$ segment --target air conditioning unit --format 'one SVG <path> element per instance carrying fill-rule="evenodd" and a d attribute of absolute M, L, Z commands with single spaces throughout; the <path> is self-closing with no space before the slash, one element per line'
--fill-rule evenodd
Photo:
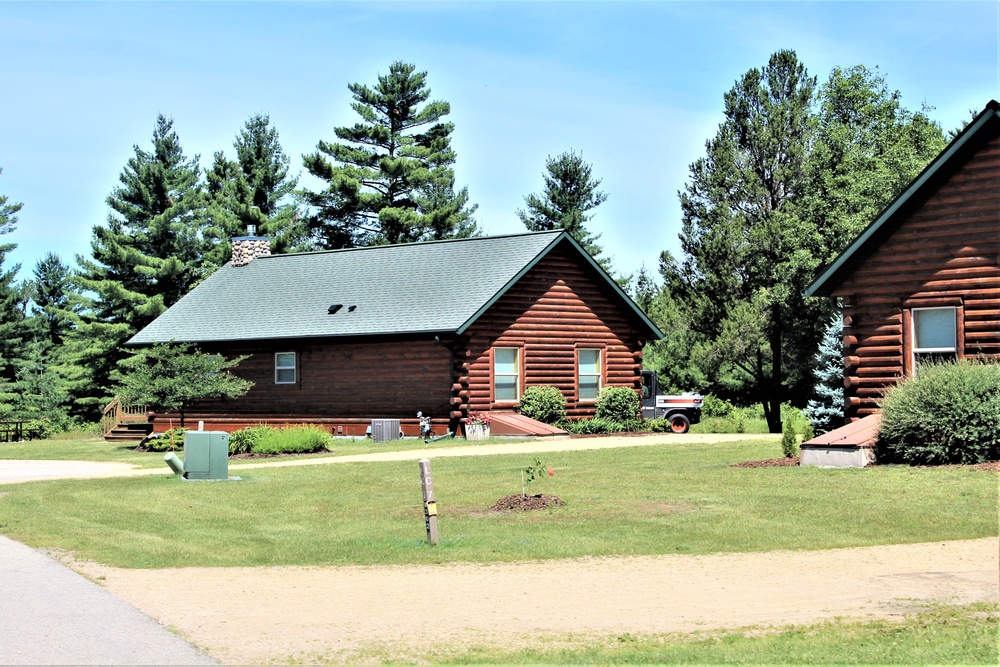
<path fill-rule="evenodd" d="M 402 437 L 399 419 L 373 419 L 371 427 L 371 435 L 374 442 L 381 442 L 395 440 Z"/>

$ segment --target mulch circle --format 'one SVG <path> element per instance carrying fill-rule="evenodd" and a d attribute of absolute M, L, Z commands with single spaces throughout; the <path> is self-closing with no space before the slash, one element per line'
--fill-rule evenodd
<path fill-rule="evenodd" d="M 526 496 L 519 494 L 515 494 L 501 497 L 490 509 L 490 511 L 499 512 L 524 511 L 543 509 L 548 507 L 561 506 L 566 505 L 561 499 L 554 495 L 542 494 Z"/>
<path fill-rule="evenodd" d="M 798 466 L 800 462 L 799 456 L 789 457 L 776 458 L 754 461 L 747 461 L 735 464 L 729 467 L 740 468 L 757 468 L 770 467 L 793 466 Z"/>

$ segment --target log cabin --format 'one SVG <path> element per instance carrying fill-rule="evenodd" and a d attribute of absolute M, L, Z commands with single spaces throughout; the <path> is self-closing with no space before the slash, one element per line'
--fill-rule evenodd
<path fill-rule="evenodd" d="M 822 271 L 804 293 L 808 296 L 838 297 L 843 313 L 845 416 L 848 423 L 879 413 L 879 400 L 887 387 L 914 373 L 921 360 L 936 358 L 1000 360 L 1000 105 L 993 100 L 832 263 Z"/>
<path fill-rule="evenodd" d="M 607 384 L 640 388 L 643 344 L 664 335 L 587 252 L 567 233 L 559 231 L 270 256 L 267 238 L 251 236 L 234 239 L 233 259 L 127 342 L 131 347 L 170 342 L 195 343 L 202 351 L 249 356 L 233 370 L 254 385 L 242 398 L 205 400 L 187 410 L 185 422 L 203 421 L 206 428 L 231 431 L 252 424 L 318 423 L 336 435 L 363 435 L 373 419 L 399 419 L 406 435 L 417 435 L 417 411 L 431 416 L 437 432 L 458 431 L 470 412 L 512 413 L 527 386 L 552 384 L 565 395 L 569 418 L 593 417 L 598 391 Z M 150 413 L 156 433 L 178 424 L 178 415 Z"/>

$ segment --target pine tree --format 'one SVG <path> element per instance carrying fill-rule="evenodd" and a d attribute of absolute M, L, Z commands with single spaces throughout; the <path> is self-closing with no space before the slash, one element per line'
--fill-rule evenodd
<path fill-rule="evenodd" d="M 329 184 L 322 192 L 303 192 L 304 200 L 311 206 L 310 227 L 318 246 L 326 248 L 337 248 L 443 239 L 476 233 L 466 188 L 453 193 L 455 153 L 449 144 L 454 125 L 442 120 L 450 111 L 450 105 L 443 101 L 428 101 L 431 92 L 426 85 L 427 72 L 417 72 L 414 65 L 395 61 L 373 88 L 355 83 L 348 86 L 354 99 L 351 107 L 362 119 L 354 125 L 334 128 L 339 143 L 318 142 L 316 153 L 304 156 L 304 164 L 309 173 Z"/>
<path fill-rule="evenodd" d="M 843 425 L 844 421 L 843 352 L 843 330 L 840 316 L 833 316 L 824 334 L 822 342 L 813 363 L 815 380 L 814 399 L 808 402 L 806 411 L 816 434 L 826 433 Z"/>
<path fill-rule="evenodd" d="M 229 160 L 222 151 L 215 153 L 212 168 L 206 173 L 207 189 L 211 202 L 210 209 L 214 225 L 213 234 L 219 241 L 208 261 L 219 266 L 230 258 L 231 252 L 230 237 L 245 235 L 248 225 L 255 225 L 258 234 L 271 238 L 271 251 L 277 253 L 309 250 L 308 233 L 293 196 L 298 179 L 289 175 L 289 158 L 282 148 L 276 128 L 271 126 L 269 116 L 258 114 L 248 119 L 234 141 L 236 160 Z"/>
<path fill-rule="evenodd" d="M 808 362 L 817 344 L 829 307 L 819 300 L 806 301 L 801 294 L 819 264 L 811 246 L 817 234 L 813 226 L 796 215 L 795 203 L 803 191 L 809 147 L 816 126 L 810 112 L 816 81 L 790 50 L 774 53 L 764 69 L 750 69 L 724 97 L 725 117 L 715 137 L 706 142 L 707 155 L 690 166 L 690 180 L 681 194 L 683 262 L 666 263 L 664 270 L 673 298 L 682 302 L 692 318 L 692 326 L 706 341 L 700 355 L 701 363 L 716 382 L 742 397 L 762 404 L 770 432 L 781 433 L 780 404 L 802 390 L 809 380 Z"/>
<path fill-rule="evenodd" d="M 160 115 L 156 121 L 150 152 L 137 145 L 120 176 L 121 183 L 106 200 L 111 210 L 106 225 L 93 227 L 92 258 L 77 257 L 79 267 L 74 279 L 77 285 L 94 296 L 79 301 L 85 311 L 66 344 L 78 369 L 73 391 L 76 402 L 92 411 L 105 397 L 94 394 L 108 389 L 110 372 L 122 356 L 121 345 L 132 335 L 181 298 L 197 282 L 209 274 L 217 265 L 207 258 L 220 241 L 215 235 L 205 233 L 209 225 L 197 156 L 187 159 L 170 119 Z"/>
<path fill-rule="evenodd" d="M 530 194 L 525 197 L 526 210 L 516 210 L 517 215 L 529 231 L 567 230 L 595 259 L 603 251 L 597 243 L 601 234 L 593 235 L 586 230 L 585 225 L 593 216 L 588 213 L 607 199 L 607 194 L 598 188 L 603 180 L 594 178 L 591 165 L 584 161 L 582 156 L 571 150 L 554 158 L 548 157 L 545 164 L 544 191 L 540 194 Z"/>
<path fill-rule="evenodd" d="M 32 279 L 27 282 L 25 288 L 30 301 L 29 315 L 25 321 L 25 342 L 20 356 L 14 363 L 16 370 L 15 391 L 17 395 L 16 412 L 21 419 L 45 420 L 52 429 L 60 430 L 69 424 L 71 407 L 66 374 L 67 361 L 63 341 L 77 317 L 70 299 L 75 294 L 70 278 L 70 269 L 54 253 L 49 253 L 34 267 Z"/>
<path fill-rule="evenodd" d="M 21 265 L 14 265 L 5 271 L 3 265 L 9 252 L 16 248 L 16 243 L 0 243 L 0 419 L 12 417 L 17 397 L 14 382 L 16 378 L 15 360 L 20 357 L 24 333 L 24 296 L 22 287 L 14 281 Z M 8 203 L 9 199 L 4 195 L 0 195 L 0 236 L 10 233 L 16 228 L 17 216 L 23 205 L 19 203 Z"/>

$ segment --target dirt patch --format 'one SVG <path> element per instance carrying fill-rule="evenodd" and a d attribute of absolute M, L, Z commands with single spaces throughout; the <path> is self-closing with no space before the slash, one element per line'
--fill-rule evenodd
<path fill-rule="evenodd" d="M 70 563 L 75 568 L 227 664 L 425 662 L 436 657 L 460 656 L 481 645 L 504 648 L 543 647 L 566 641 L 580 646 L 610 636 L 702 631 L 746 626 L 809 623 L 837 617 L 898 618 L 905 608 L 938 602 L 961 604 L 1000 599 L 997 538 L 975 540 L 816 551 L 588 558 L 510 563 L 362 567 L 346 566 L 227 568 L 120 569 L 89 563 Z"/>
<path fill-rule="evenodd" d="M 729 467 L 740 468 L 756 468 L 771 467 L 800 466 L 800 458 L 796 456 L 794 457 L 784 457 L 753 461 L 747 461 L 735 464 Z"/>
<path fill-rule="evenodd" d="M 490 511 L 497 512 L 527 511 L 565 505 L 564 501 L 556 496 L 546 494 L 528 495 L 514 494 L 500 498 L 495 504 L 490 507 Z"/>
<path fill-rule="evenodd" d="M 983 470 L 998 472 L 1000 472 L 1000 461 L 992 461 L 988 462 L 971 466 L 971 467 Z"/>

